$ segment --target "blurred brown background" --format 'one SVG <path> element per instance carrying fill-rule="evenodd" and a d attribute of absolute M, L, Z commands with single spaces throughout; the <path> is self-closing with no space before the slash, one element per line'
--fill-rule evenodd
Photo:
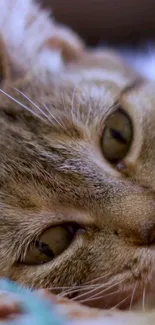
<path fill-rule="evenodd" d="M 61 22 L 71 26 L 76 31 L 91 45 L 94 45 L 103 40 L 113 43 L 121 42 L 130 42 L 134 43 L 138 40 L 144 40 L 148 38 L 155 38 L 155 0 L 42 0 L 45 7 L 52 7 L 54 16 Z"/>

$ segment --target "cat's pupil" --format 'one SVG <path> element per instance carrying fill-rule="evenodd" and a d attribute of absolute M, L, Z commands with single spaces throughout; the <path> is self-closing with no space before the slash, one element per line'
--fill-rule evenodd
<path fill-rule="evenodd" d="M 118 141 L 126 145 L 127 145 L 127 141 L 126 140 L 119 131 L 118 131 L 114 129 L 110 128 L 110 132 L 112 137 L 116 139 Z"/>
<path fill-rule="evenodd" d="M 53 252 L 49 246 L 50 245 L 48 245 L 45 243 L 40 241 L 36 241 L 35 243 L 37 248 L 38 248 L 39 251 L 51 258 L 54 258 L 55 256 Z"/>

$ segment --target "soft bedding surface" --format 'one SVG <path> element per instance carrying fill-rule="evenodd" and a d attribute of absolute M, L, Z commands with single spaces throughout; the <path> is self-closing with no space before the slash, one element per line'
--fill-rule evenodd
<path fill-rule="evenodd" d="M 0 325 L 125 325 L 123 324 L 130 325 L 154 325 L 155 313 L 153 312 L 149 314 L 140 312 L 136 313 L 111 310 L 104 311 L 83 306 L 77 303 L 64 298 L 57 297 L 45 290 L 33 292 L 17 285 L 9 280 L 1 279 L 0 282 Z"/>

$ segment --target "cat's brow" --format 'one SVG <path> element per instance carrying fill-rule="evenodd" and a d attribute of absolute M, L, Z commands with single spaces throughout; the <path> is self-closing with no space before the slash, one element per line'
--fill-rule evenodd
<path fill-rule="evenodd" d="M 130 91 L 134 90 L 142 86 L 145 82 L 146 81 L 142 78 L 139 78 L 135 80 L 135 81 L 128 85 L 122 90 L 121 95 L 121 96 L 125 94 Z"/>

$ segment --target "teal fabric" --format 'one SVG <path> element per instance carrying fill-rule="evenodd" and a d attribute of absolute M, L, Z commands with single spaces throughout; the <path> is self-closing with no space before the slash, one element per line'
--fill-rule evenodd
<path fill-rule="evenodd" d="M 9 280 L 5 279 L 0 279 L 0 290 L 3 291 L 17 295 L 20 297 L 21 304 L 22 308 L 25 312 L 24 316 L 19 317 L 19 320 L 16 320 L 4 322 L 4 324 L 9 325 L 67 325 L 67 321 L 66 321 L 59 316 L 56 312 L 53 304 L 45 300 L 40 298 L 36 293 L 24 288 Z"/>

